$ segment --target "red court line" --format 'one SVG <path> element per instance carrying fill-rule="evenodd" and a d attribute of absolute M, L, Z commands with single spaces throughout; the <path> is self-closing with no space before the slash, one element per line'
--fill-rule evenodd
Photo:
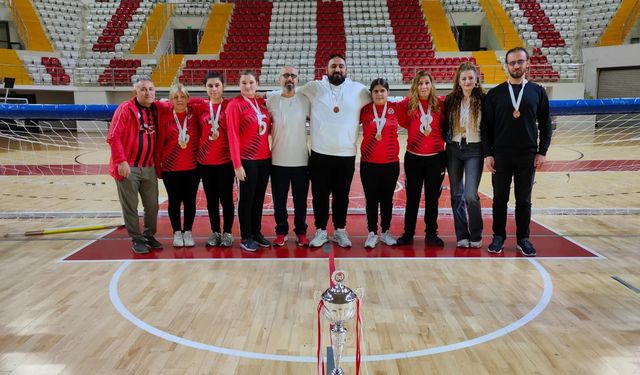
<path fill-rule="evenodd" d="M 587 172 L 610 171 L 636 171 L 640 170 L 640 160 L 580 160 L 578 161 L 549 161 L 543 164 L 542 168 L 537 171 L 541 172 Z"/>
<path fill-rule="evenodd" d="M 329 254 L 322 248 L 311 249 L 296 246 L 293 235 L 285 246 L 260 249 L 254 253 L 247 252 L 240 249 L 237 236 L 232 248 L 208 248 L 203 245 L 210 233 L 207 217 L 197 218 L 193 230 L 197 245 L 192 248 L 181 248 L 175 249 L 171 246 L 172 234 L 168 218 L 162 217 L 159 221 L 159 231 L 157 236 L 165 246 L 164 250 L 144 255 L 134 254 L 130 248 L 131 244 L 124 229 L 119 229 L 92 243 L 65 258 L 69 261 L 155 259 L 283 259 L 292 258 L 329 259 Z M 491 216 L 484 217 L 485 231 L 483 249 L 456 249 L 452 216 L 442 216 L 438 219 L 440 235 L 446 243 L 443 248 L 432 247 L 425 244 L 423 237 L 424 224 L 420 219 L 413 245 L 392 247 L 380 244 L 374 249 L 364 249 L 364 243 L 366 236 L 366 219 L 364 215 L 349 215 L 347 226 L 353 244 L 352 248 L 341 248 L 333 244 L 329 245 L 336 259 L 345 258 L 362 258 L 366 259 L 387 258 L 479 258 L 524 257 L 515 249 L 515 240 L 512 236 L 507 239 L 504 252 L 498 256 L 487 253 L 486 247 L 491 239 Z M 531 239 L 538 251 L 538 257 L 560 258 L 569 257 L 585 257 L 596 258 L 597 255 L 540 225 L 532 221 L 531 226 Z M 264 216 L 263 221 L 263 233 L 272 238 L 274 231 L 274 221 L 272 216 Z M 391 232 L 398 236 L 402 231 L 402 216 L 393 216 Z M 509 215 L 507 229 L 507 233 L 515 233 L 515 225 L 513 216 Z M 232 233 L 238 233 L 237 221 Z M 311 214 L 307 221 L 312 222 Z"/>
<path fill-rule="evenodd" d="M 39 175 L 95 175 L 108 174 L 108 164 L 89 164 L 85 165 L 75 164 L 38 164 L 12 165 L 6 164 L 0 166 L 0 175 L 6 176 Z M 549 161 L 543 165 L 539 172 L 577 172 L 620 171 L 636 171 L 640 170 L 640 161 L 636 160 L 581 160 L 577 161 Z"/>
<path fill-rule="evenodd" d="M 330 285 L 331 287 L 335 286 L 333 281 L 332 276 L 335 271 L 336 267 L 335 266 L 335 259 L 333 247 L 330 247 L 328 257 L 329 255 L 329 263 L 328 261 L 329 269 L 329 275 Z"/>

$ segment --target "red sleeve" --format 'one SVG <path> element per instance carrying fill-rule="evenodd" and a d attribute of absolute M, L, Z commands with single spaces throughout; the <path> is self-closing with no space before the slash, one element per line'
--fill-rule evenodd
<path fill-rule="evenodd" d="M 396 102 L 397 106 L 397 108 L 400 113 L 396 114 L 398 121 L 399 125 L 404 128 L 408 128 L 407 119 L 409 99 L 408 95 L 402 101 L 398 102 Z"/>
<path fill-rule="evenodd" d="M 198 98 L 190 98 L 188 102 L 188 106 L 195 112 L 193 113 L 200 113 L 206 109 L 208 109 L 208 100 L 204 98 Z"/>
<path fill-rule="evenodd" d="M 129 112 L 126 107 L 126 102 L 117 107 L 112 119 L 107 138 L 107 142 L 110 146 L 111 150 L 111 157 L 114 163 L 117 164 L 127 160 L 127 156 L 124 149 L 123 140 L 123 136 L 131 117 Z"/>
<path fill-rule="evenodd" d="M 158 113 L 158 119 L 155 149 L 155 165 L 158 178 L 162 178 L 161 175 L 161 167 L 163 155 L 165 138 L 166 136 L 166 130 L 164 125 L 166 120 L 166 117 L 169 116 L 172 111 L 172 105 L 170 101 L 160 101 L 156 100 L 155 102 Z"/>
<path fill-rule="evenodd" d="M 158 106 L 158 123 L 156 129 L 155 158 L 155 165 L 156 171 L 158 178 L 162 178 L 161 170 L 162 170 L 161 166 L 163 158 L 164 145 L 166 134 L 165 119 L 168 114 L 168 108 L 164 107 L 161 111 L 160 106 Z"/>
<path fill-rule="evenodd" d="M 159 117 L 162 113 L 167 113 L 171 111 L 172 110 L 172 106 L 171 102 L 167 101 L 159 101 L 157 100 L 154 102 L 158 111 L 158 113 Z"/>
<path fill-rule="evenodd" d="M 232 100 L 228 105 L 225 111 L 225 116 L 229 146 L 229 150 L 234 169 L 241 167 L 240 146 L 239 134 L 240 118 L 240 111 L 236 100 Z"/>

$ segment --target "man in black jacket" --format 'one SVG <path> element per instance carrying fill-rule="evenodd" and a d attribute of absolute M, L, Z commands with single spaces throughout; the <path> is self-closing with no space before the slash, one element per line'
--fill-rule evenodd
<path fill-rule="evenodd" d="M 525 74 L 529 64 L 529 54 L 524 48 L 516 47 L 506 53 L 506 66 L 509 75 L 508 80 L 489 91 L 483 107 L 483 119 L 485 123 L 481 129 L 485 168 L 493 174 L 492 183 L 494 192 L 493 203 L 493 240 L 488 249 L 489 253 L 502 253 L 506 236 L 506 219 L 511 181 L 513 176 L 516 205 L 515 213 L 517 230 L 517 248 L 526 256 L 536 256 L 536 251 L 529 239 L 529 229 L 531 214 L 531 193 L 536 169 L 546 161 L 546 153 L 550 144 L 552 132 L 548 97 L 544 88 L 525 79 Z"/>

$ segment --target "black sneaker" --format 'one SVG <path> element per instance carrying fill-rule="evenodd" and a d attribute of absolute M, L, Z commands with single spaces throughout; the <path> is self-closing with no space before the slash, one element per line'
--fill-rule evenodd
<path fill-rule="evenodd" d="M 143 240 L 133 240 L 131 249 L 137 254 L 147 254 L 149 253 L 149 249 L 145 241 Z"/>
<path fill-rule="evenodd" d="M 240 246 L 243 250 L 251 252 L 256 252 L 258 249 L 258 245 L 254 240 L 250 239 L 242 239 L 241 242 Z"/>
<path fill-rule="evenodd" d="M 488 247 L 488 251 L 489 253 L 498 254 L 502 253 L 502 251 L 504 247 L 504 238 L 500 236 L 494 236 L 492 241 L 490 245 Z"/>
<path fill-rule="evenodd" d="M 253 240 L 258 246 L 266 248 L 266 247 L 270 247 L 272 246 L 271 242 L 266 239 L 262 234 L 258 234 L 253 237 Z"/>
<path fill-rule="evenodd" d="M 536 251 L 529 239 L 523 239 L 517 242 L 517 248 L 524 256 L 531 257 L 536 256 Z"/>
<path fill-rule="evenodd" d="M 425 235 L 425 242 L 429 245 L 435 246 L 438 247 L 442 247 L 444 246 L 444 242 L 441 238 L 437 236 L 438 235 L 433 233 L 429 233 Z"/>
<path fill-rule="evenodd" d="M 146 243 L 148 246 L 149 247 L 153 249 L 162 249 L 163 247 L 163 245 L 158 241 L 151 235 L 152 236 L 144 236 L 145 238 Z"/>
<path fill-rule="evenodd" d="M 408 235 L 405 233 L 406 234 L 402 234 L 399 238 L 397 238 L 395 246 L 396 245 L 401 245 L 399 246 L 411 244 L 413 243 L 413 235 Z"/>

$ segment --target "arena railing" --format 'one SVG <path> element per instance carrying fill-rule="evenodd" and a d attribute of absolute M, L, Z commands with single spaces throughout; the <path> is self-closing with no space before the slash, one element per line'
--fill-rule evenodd
<path fill-rule="evenodd" d="M 387 78 L 391 84 L 406 84 L 419 70 L 426 70 L 431 72 L 436 83 L 451 83 L 456 67 L 449 65 L 435 65 L 415 67 L 402 67 L 394 73 L 376 74 L 380 71 L 390 72 L 387 67 L 355 66 L 349 65 L 349 75 L 351 79 L 366 83 L 378 77 Z M 101 71 L 96 68 L 75 68 L 71 84 L 78 86 L 99 86 L 112 87 L 129 85 L 133 81 L 132 75 L 125 75 L 132 69 L 120 68 L 108 68 L 101 74 L 102 78 L 99 82 L 91 81 L 90 77 L 95 77 L 91 72 Z M 208 71 L 217 71 L 222 74 L 227 84 L 233 86 L 238 84 L 239 73 L 244 70 L 256 70 L 255 68 L 245 67 L 240 67 L 229 69 L 223 69 L 211 67 L 183 68 L 176 79 L 184 84 L 196 86 L 203 86 L 202 80 Z M 554 66 L 562 72 L 558 75 L 552 75 L 550 70 L 542 70 L 530 71 L 529 78 L 538 82 L 581 82 L 583 77 L 583 64 L 558 64 Z M 266 85 L 278 84 L 278 76 L 281 67 L 262 67 L 256 72 L 258 72 L 261 84 Z M 301 68 L 300 73 L 300 83 L 302 84 L 326 73 L 326 69 L 315 69 L 313 74 L 304 74 L 305 69 Z M 484 65 L 481 72 L 494 70 L 503 71 L 503 67 L 499 65 L 490 66 Z"/>

